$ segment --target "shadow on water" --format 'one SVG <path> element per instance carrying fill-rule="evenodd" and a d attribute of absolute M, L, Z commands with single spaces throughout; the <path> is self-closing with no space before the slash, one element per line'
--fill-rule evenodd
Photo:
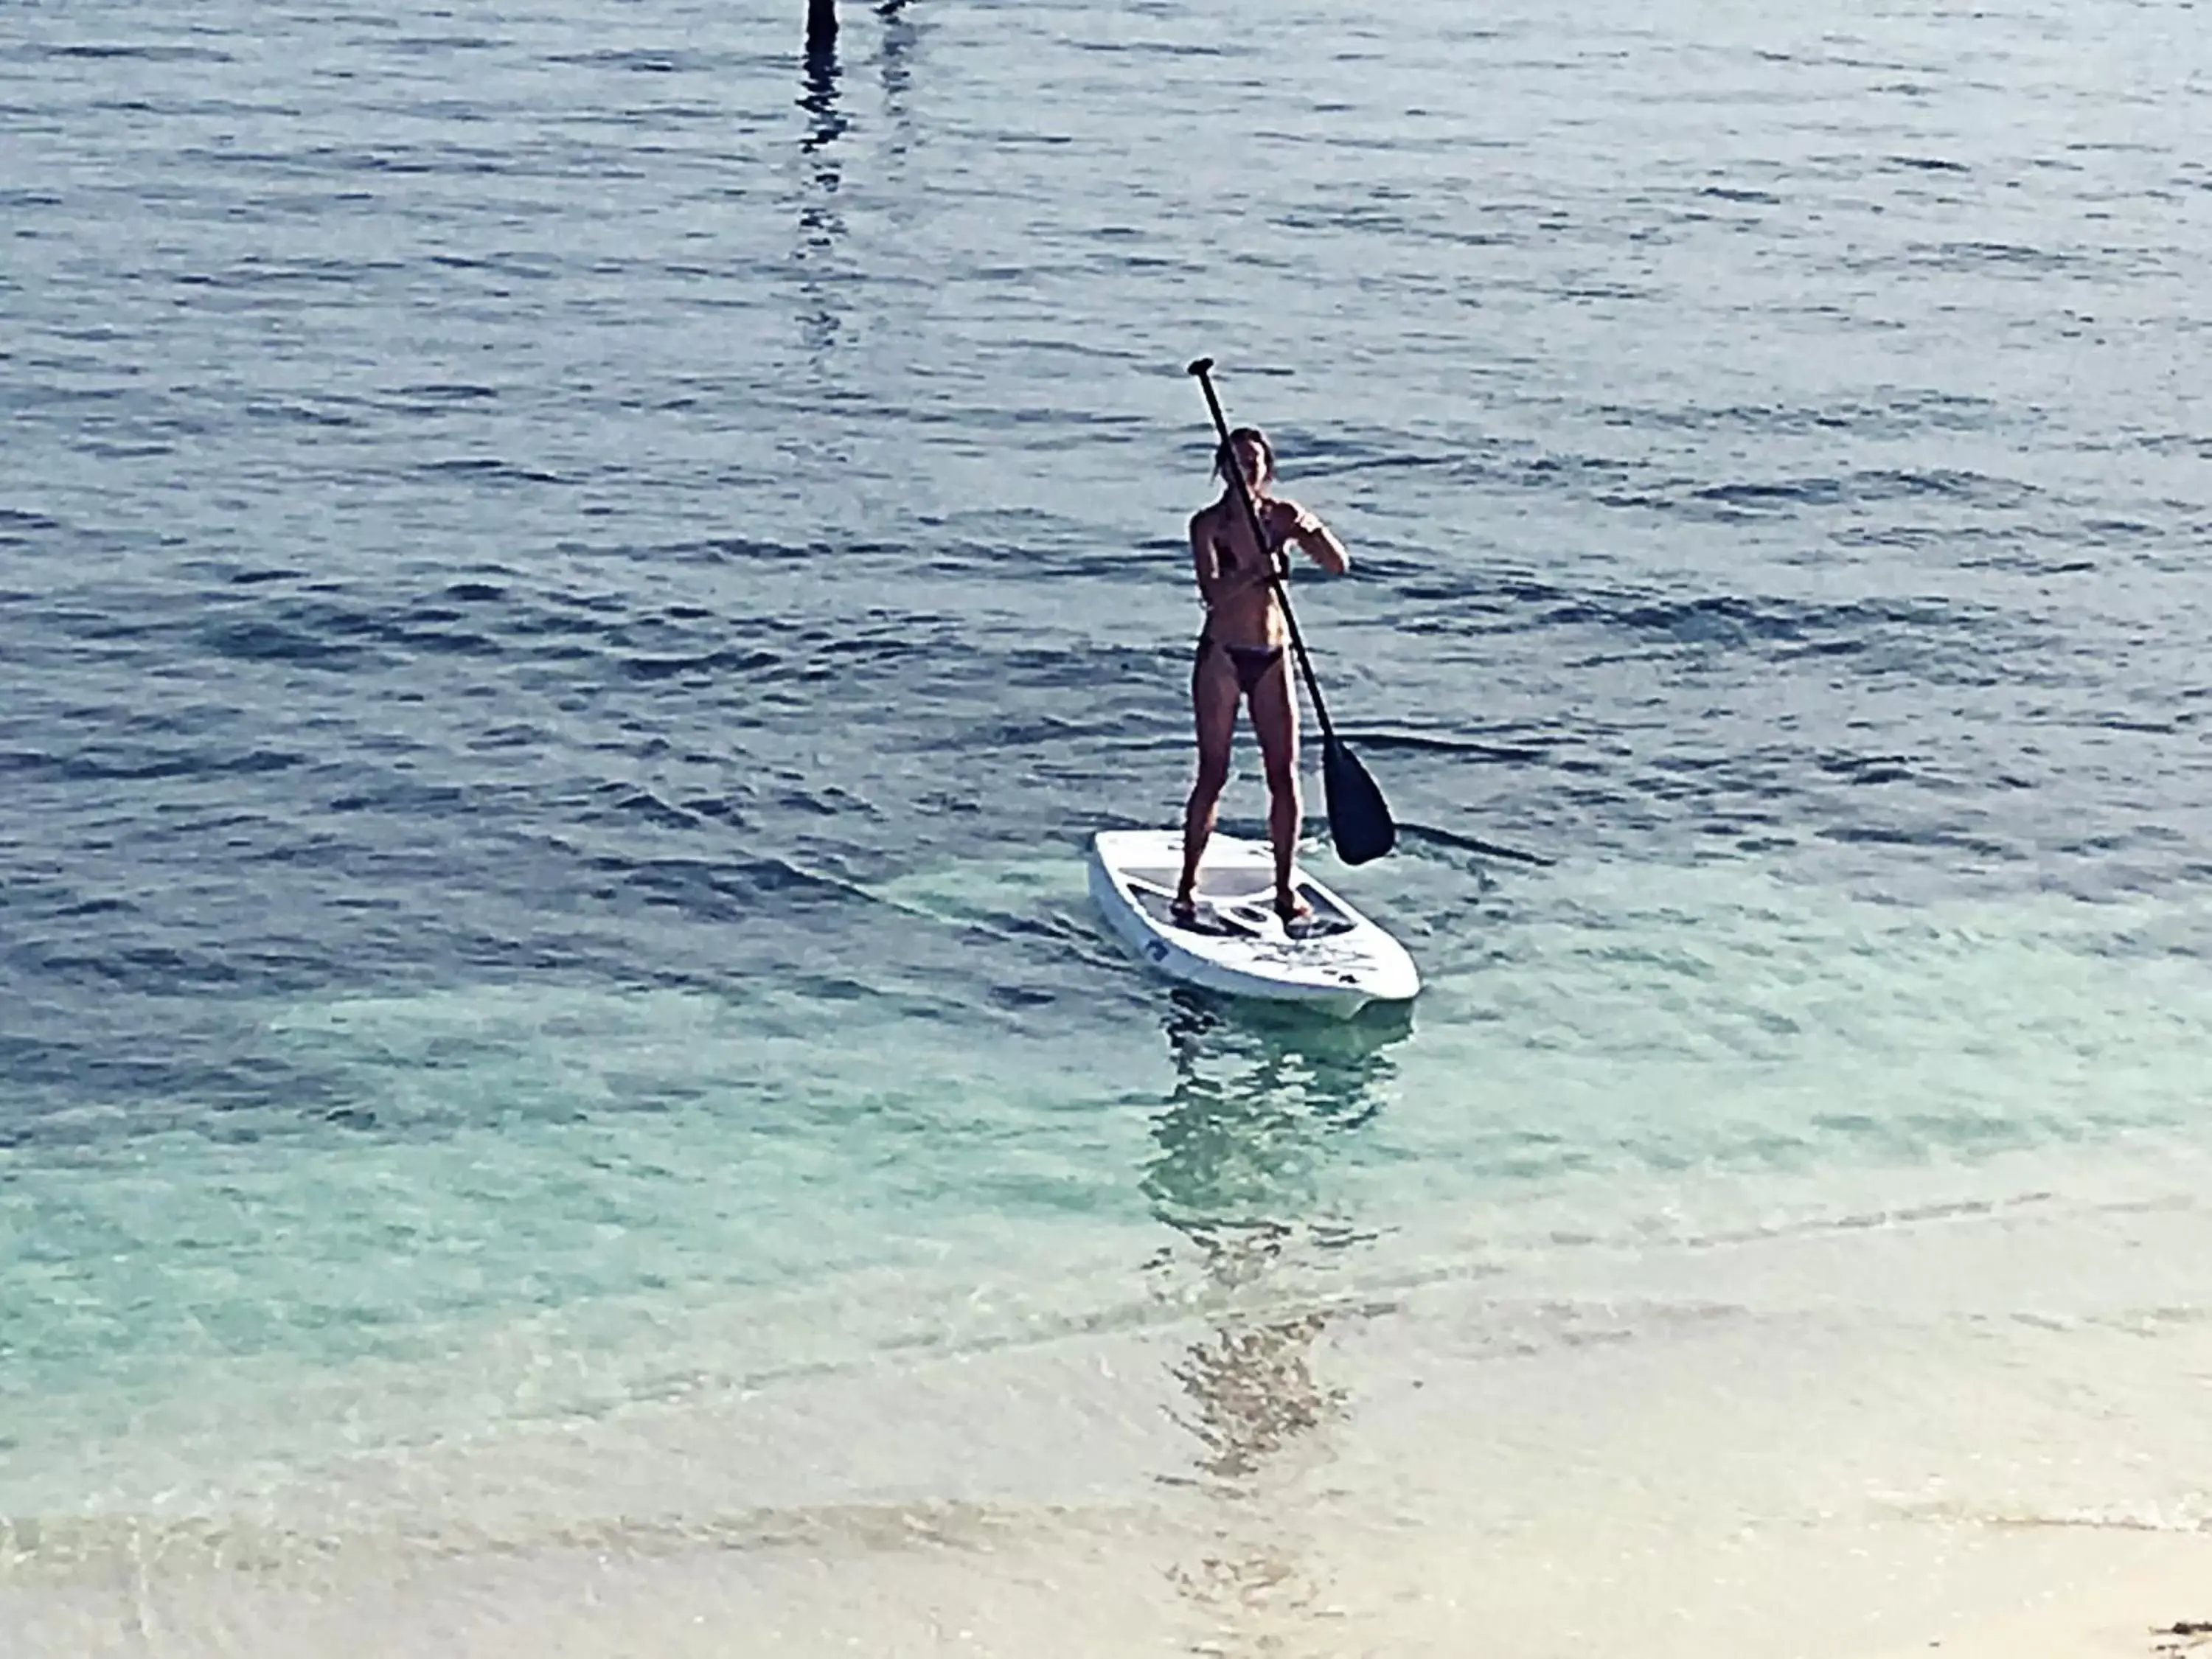
<path fill-rule="evenodd" d="M 1191 1472 L 1163 1479 L 1202 1493 L 1216 1508 L 1211 1547 L 1174 1572 L 1177 1589 L 1209 1625 L 1210 1651 L 1277 1651 L 1278 1638 L 1253 1627 L 1310 1611 L 1319 1592 L 1297 1541 L 1300 1476 L 1327 1453 L 1322 1431 L 1346 1414 L 1346 1395 L 1316 1373 L 1315 1348 L 1324 1330 L 1349 1310 L 1331 1295 L 1328 1281 L 1345 1254 L 1371 1237 L 1330 1194 L 1329 1164 L 1376 1118 L 1396 1066 L 1389 1050 L 1412 1031 L 1410 1010 L 1372 1010 L 1358 1022 L 1293 1021 L 1178 992 L 1164 1025 L 1176 1081 L 1152 1122 L 1153 1147 L 1141 1184 L 1153 1212 L 1175 1235 L 1150 1264 L 1168 1295 L 1212 1307 L 1205 1336 L 1187 1345 L 1170 1369 L 1183 1402 L 1173 1415 L 1195 1443 Z"/>

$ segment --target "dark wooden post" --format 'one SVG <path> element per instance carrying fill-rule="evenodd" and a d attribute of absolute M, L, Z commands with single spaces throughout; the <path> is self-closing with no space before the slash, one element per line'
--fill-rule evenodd
<path fill-rule="evenodd" d="M 809 52 L 824 52 L 834 49 L 838 27 L 835 0 L 808 0 L 806 46 Z"/>

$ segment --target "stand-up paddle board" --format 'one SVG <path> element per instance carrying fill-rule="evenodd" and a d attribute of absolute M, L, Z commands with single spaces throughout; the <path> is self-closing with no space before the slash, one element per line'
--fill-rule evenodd
<path fill-rule="evenodd" d="M 1211 837 L 1199 871 L 1194 916 L 1179 921 L 1171 909 L 1183 858 L 1181 831 L 1112 830 L 1095 834 L 1090 861 L 1090 890 L 1112 929 L 1146 963 L 1170 977 L 1224 994 L 1298 1003 L 1347 1017 L 1370 1002 L 1409 1001 L 1419 990 L 1419 970 L 1399 941 L 1301 869 L 1293 870 L 1293 889 L 1312 913 L 1286 925 L 1274 912 L 1273 853 L 1267 844 L 1217 834 Z"/>

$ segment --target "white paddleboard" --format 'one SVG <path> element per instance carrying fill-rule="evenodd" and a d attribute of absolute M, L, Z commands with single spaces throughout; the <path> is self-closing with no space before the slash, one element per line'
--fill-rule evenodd
<path fill-rule="evenodd" d="M 1109 926 L 1144 961 L 1170 977 L 1224 994 L 1294 1002 L 1348 1017 L 1369 1003 L 1410 1001 L 1421 988 L 1416 964 L 1396 939 L 1302 869 L 1293 870 L 1293 889 L 1313 912 L 1286 927 L 1273 909 L 1273 861 L 1269 845 L 1217 834 L 1211 837 L 1199 872 L 1194 920 L 1179 923 L 1170 911 L 1183 861 L 1181 830 L 1108 830 L 1095 834 L 1090 860 L 1090 892 Z"/>

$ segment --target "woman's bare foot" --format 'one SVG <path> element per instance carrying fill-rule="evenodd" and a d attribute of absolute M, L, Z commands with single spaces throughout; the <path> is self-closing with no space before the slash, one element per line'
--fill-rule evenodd
<path fill-rule="evenodd" d="M 1285 925 L 1309 918 L 1313 914 L 1311 906 L 1291 891 L 1284 889 L 1277 893 L 1274 908 L 1279 917 Z"/>
<path fill-rule="evenodd" d="M 1177 925 L 1188 927 L 1194 926 L 1197 919 L 1196 907 L 1194 899 L 1188 893 L 1179 895 L 1172 901 L 1170 908 L 1170 918 Z"/>

